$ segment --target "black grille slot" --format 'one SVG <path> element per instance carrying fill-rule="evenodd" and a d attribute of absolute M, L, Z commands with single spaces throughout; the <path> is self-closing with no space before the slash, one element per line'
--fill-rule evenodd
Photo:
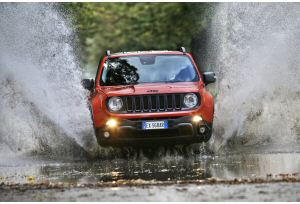
<path fill-rule="evenodd" d="M 134 99 L 135 97 L 135 107 L 136 105 L 135 110 L 136 112 L 140 112 L 141 110 L 141 100 L 139 96 L 135 96 Z"/>
<path fill-rule="evenodd" d="M 132 112 L 133 110 L 133 102 L 132 97 L 126 97 L 127 110 L 128 112 Z"/>
<path fill-rule="evenodd" d="M 172 110 L 174 106 L 173 105 L 173 95 L 165 95 L 166 103 L 166 107 L 168 110 Z"/>
<path fill-rule="evenodd" d="M 154 95 L 153 95 L 150 97 L 151 111 L 156 111 L 157 107 L 157 102 L 156 98 L 158 98 Z"/>
<path fill-rule="evenodd" d="M 165 110 L 165 104 L 164 95 L 159 95 L 159 110 L 161 111 Z"/>
<path fill-rule="evenodd" d="M 150 97 L 146 96 L 142 96 L 143 100 L 143 108 L 144 112 L 148 112 L 149 110 L 149 102 L 148 98 Z"/>
<path fill-rule="evenodd" d="M 141 112 L 150 112 L 179 111 L 183 109 L 184 111 L 183 103 L 183 99 L 184 93 L 177 93 L 173 94 L 154 94 L 150 95 L 130 96 L 126 96 L 122 97 L 124 104 L 125 109 L 123 111 L 128 113 Z M 200 99 L 198 94 L 199 103 L 198 106 L 200 103 Z"/>
<path fill-rule="evenodd" d="M 176 110 L 180 110 L 181 108 L 181 95 L 179 94 L 175 94 L 174 97 L 175 104 L 175 108 Z"/>

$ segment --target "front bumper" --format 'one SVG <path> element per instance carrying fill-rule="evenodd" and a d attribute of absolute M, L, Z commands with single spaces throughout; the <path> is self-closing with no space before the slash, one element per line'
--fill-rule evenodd
<path fill-rule="evenodd" d="M 131 119 L 118 119 L 118 126 L 114 128 L 110 128 L 104 127 L 95 129 L 95 131 L 98 143 L 102 146 L 138 146 L 165 145 L 188 144 L 194 143 L 205 142 L 209 140 L 211 136 L 212 132 L 212 124 L 205 122 L 207 121 L 192 122 L 192 116 L 183 116 L 185 117 L 167 118 L 159 118 Z M 142 129 L 142 121 L 154 121 L 156 120 L 168 120 L 168 129 L 164 129 L 146 130 Z M 199 127 L 205 127 L 206 131 L 200 134 Z M 105 131 L 109 133 L 109 138 L 105 138 L 104 135 Z"/>

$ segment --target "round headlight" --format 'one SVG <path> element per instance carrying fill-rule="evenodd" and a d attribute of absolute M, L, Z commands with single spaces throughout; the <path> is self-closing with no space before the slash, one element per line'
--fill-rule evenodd
<path fill-rule="evenodd" d="M 121 110 L 123 106 L 123 102 L 121 98 L 119 97 L 113 97 L 109 99 L 108 102 L 108 106 L 109 110 L 115 112 Z"/>
<path fill-rule="evenodd" d="M 196 95 L 197 94 L 191 93 L 187 94 L 184 96 L 184 105 L 188 108 L 193 108 L 197 105 L 198 101 L 198 99 Z"/>

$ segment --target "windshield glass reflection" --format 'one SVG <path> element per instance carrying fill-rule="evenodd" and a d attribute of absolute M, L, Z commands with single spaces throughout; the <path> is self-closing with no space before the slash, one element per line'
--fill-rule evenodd
<path fill-rule="evenodd" d="M 142 55 L 140 56 L 136 56 L 116 57 L 108 59 L 105 64 L 101 79 L 101 85 L 107 86 L 114 85 L 123 85 L 143 83 L 154 83 L 163 82 L 167 83 L 182 82 L 191 82 L 198 81 L 199 77 L 197 72 L 189 57 L 180 55 Z"/>

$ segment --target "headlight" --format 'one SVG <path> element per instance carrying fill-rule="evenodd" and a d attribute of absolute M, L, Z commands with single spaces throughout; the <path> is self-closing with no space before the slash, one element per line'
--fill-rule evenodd
<path fill-rule="evenodd" d="M 108 102 L 108 107 L 110 111 L 115 112 L 121 110 L 123 106 L 123 102 L 121 98 L 119 97 L 113 97 L 109 99 Z"/>
<path fill-rule="evenodd" d="M 184 105 L 188 108 L 194 108 L 198 103 L 198 99 L 196 95 L 197 94 L 191 93 L 187 94 L 184 96 Z"/>

